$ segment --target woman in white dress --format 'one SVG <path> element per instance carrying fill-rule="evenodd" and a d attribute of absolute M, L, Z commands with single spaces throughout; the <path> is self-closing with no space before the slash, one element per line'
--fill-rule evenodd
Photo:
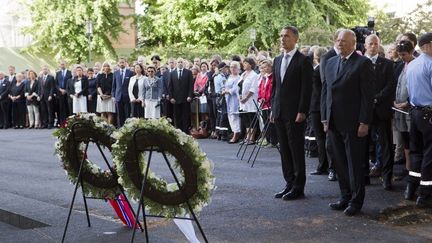
<path fill-rule="evenodd" d="M 240 74 L 240 63 L 236 61 L 232 61 L 230 64 L 230 75 L 225 83 L 223 88 L 222 95 L 225 95 L 227 110 L 228 118 L 231 129 L 234 134 L 232 138 L 228 143 L 237 143 L 239 139 L 241 130 L 240 128 L 239 105 L 238 93 L 239 91 L 238 83 L 240 79 L 239 72 Z"/>
<path fill-rule="evenodd" d="M 130 99 L 131 109 L 131 115 L 132 117 L 143 118 L 144 116 L 144 111 L 142 102 L 145 100 L 143 100 L 144 92 L 144 82 L 145 78 L 144 73 L 144 69 L 142 65 L 140 64 L 135 64 L 134 66 L 135 76 L 131 77 L 130 81 L 129 82 L 128 91 Z"/>
<path fill-rule="evenodd" d="M 83 69 L 81 66 L 77 66 L 75 70 L 76 74 L 72 81 L 68 83 L 67 93 L 71 97 L 72 101 L 72 109 L 74 114 L 82 113 L 86 113 L 87 111 L 87 107 L 88 85 L 88 81 L 87 77 L 83 76 Z"/>
<path fill-rule="evenodd" d="M 112 89 L 113 78 L 113 74 L 111 71 L 111 67 L 109 63 L 105 61 L 102 68 L 102 73 L 98 74 L 97 77 L 96 84 L 98 97 L 97 98 L 97 103 L 96 112 L 101 114 L 110 124 L 113 124 L 113 113 L 115 113 L 115 104 L 114 100 L 111 95 Z"/>
<path fill-rule="evenodd" d="M 243 123 L 246 128 L 246 142 L 249 144 L 255 144 L 255 135 L 258 123 L 252 124 L 252 122 L 256 113 L 257 109 L 257 105 L 259 81 L 259 75 L 254 71 L 256 64 L 255 60 L 249 57 L 244 59 L 243 63 L 244 71 L 241 76 L 241 80 L 239 84 L 241 86 L 241 90 L 239 99 L 240 103 L 240 110 L 246 113 L 241 117 Z M 254 128 L 250 126 L 254 124 Z"/>
<path fill-rule="evenodd" d="M 162 81 L 159 77 L 155 76 L 157 70 L 153 65 L 147 67 L 147 72 L 148 76 L 144 82 L 144 104 L 143 102 L 145 117 L 147 119 L 156 119 L 160 118 L 160 102 L 162 94 Z"/>

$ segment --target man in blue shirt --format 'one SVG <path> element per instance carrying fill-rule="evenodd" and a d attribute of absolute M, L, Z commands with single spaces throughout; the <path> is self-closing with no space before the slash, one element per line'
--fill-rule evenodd
<path fill-rule="evenodd" d="M 410 151 L 411 167 L 409 173 L 409 177 L 405 194 L 405 199 L 414 199 L 414 193 L 420 184 L 416 205 L 432 207 L 432 33 L 426 33 L 419 38 L 419 47 L 421 48 L 422 54 L 410 63 L 407 70 L 407 85 L 409 96 L 409 100 L 413 108 L 411 112 L 410 143 Z"/>

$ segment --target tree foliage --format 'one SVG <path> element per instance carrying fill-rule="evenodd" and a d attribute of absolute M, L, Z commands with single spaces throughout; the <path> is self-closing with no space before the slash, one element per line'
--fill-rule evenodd
<path fill-rule="evenodd" d="M 23 30 L 32 36 L 35 43 L 28 48 L 31 52 L 42 53 L 48 53 L 54 55 L 58 59 L 63 59 L 74 62 L 80 62 L 86 59 L 89 49 L 88 40 L 86 36 L 86 21 L 92 21 L 93 25 L 93 37 L 91 41 L 92 52 L 97 55 L 103 55 L 106 57 L 115 57 L 116 53 L 112 45 L 111 40 L 117 39 L 119 34 L 122 30 L 122 18 L 117 7 L 122 0 L 34 0 L 28 5 L 31 15 L 32 25 Z"/>
<path fill-rule="evenodd" d="M 385 13 L 381 10 L 376 10 L 374 14 L 376 15 L 376 29 L 379 33 L 381 39 L 384 44 L 388 44 L 394 42 L 397 36 L 402 33 L 408 32 L 412 32 L 418 35 L 432 30 L 432 0 L 428 0 L 427 2 L 422 4 L 418 4 L 415 9 L 403 17 L 393 16 Z"/>
<path fill-rule="evenodd" d="M 174 0 L 170 1 L 158 0 L 141 0 L 146 7 L 146 14 L 137 19 L 140 32 L 140 43 L 144 46 L 162 45 L 167 46 L 184 46 L 188 47 L 203 46 L 210 48 L 222 48 L 227 51 L 234 52 L 243 52 L 251 43 L 250 30 L 255 29 L 258 36 L 254 44 L 260 49 L 266 49 L 274 47 L 281 27 L 288 24 L 297 26 L 301 32 L 320 29 L 321 36 L 327 36 L 335 29 L 341 27 L 349 27 L 366 22 L 366 14 L 369 6 L 366 1 L 358 0 L 347 1 L 343 0 L 240 0 L 236 1 L 226 0 Z M 303 43 L 306 44 L 323 44 L 327 42 L 325 37 L 317 39 L 322 43 Z M 316 41 L 310 36 L 303 40 Z"/>

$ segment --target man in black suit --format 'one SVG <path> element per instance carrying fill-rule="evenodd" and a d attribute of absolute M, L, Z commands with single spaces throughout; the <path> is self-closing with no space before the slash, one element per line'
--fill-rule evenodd
<path fill-rule="evenodd" d="M 41 120 L 42 128 L 51 128 L 53 125 L 53 116 L 54 108 L 53 101 L 54 103 L 55 81 L 53 75 L 49 75 L 49 71 L 47 66 L 42 67 L 42 75 L 40 76 L 38 81 L 40 85 L 40 92 L 39 90 L 40 96 L 40 102 Z"/>
<path fill-rule="evenodd" d="M 8 129 L 10 126 L 11 117 L 10 114 L 10 100 L 8 97 L 11 82 L 6 78 L 4 73 L 0 71 L 0 129 Z"/>
<path fill-rule="evenodd" d="M 112 89 L 112 97 L 115 98 L 117 115 L 117 127 L 123 126 L 125 121 L 130 115 L 130 99 L 128 89 L 130 78 L 134 75 L 132 71 L 126 68 L 126 58 L 120 58 L 118 62 L 119 70 L 115 71 L 114 74 Z"/>
<path fill-rule="evenodd" d="M 325 75 L 324 71 L 326 67 L 327 63 L 328 60 L 333 57 L 339 55 L 339 52 L 336 45 L 336 41 L 339 34 L 342 29 L 338 29 L 335 33 L 333 40 L 334 42 L 334 46 L 325 54 L 320 58 L 320 64 L 319 68 L 321 81 L 325 79 L 324 75 Z M 335 173 L 332 161 L 331 155 L 329 152 L 330 149 L 327 138 L 326 140 L 326 146 L 328 162 L 329 173 L 328 177 L 329 181 L 336 181 L 337 179 L 336 173 Z"/>
<path fill-rule="evenodd" d="M 374 108 L 372 125 L 370 129 L 371 133 L 371 139 L 376 142 L 376 151 L 381 151 L 376 154 L 376 159 L 375 164 L 371 171 L 371 176 L 378 176 L 382 170 L 383 186 L 385 190 L 391 190 L 392 187 L 391 182 L 394 162 L 394 158 L 392 146 L 393 142 L 392 135 L 392 126 L 391 121 L 393 112 L 392 111 L 392 107 L 396 90 L 396 80 L 394 74 L 393 62 L 384 58 L 379 56 L 378 52 L 380 44 L 380 40 L 378 36 L 374 34 L 368 36 L 365 41 L 365 56 L 371 60 L 375 71 L 374 98 Z M 369 161 L 367 158 L 364 163 L 367 168 L 369 167 Z"/>
<path fill-rule="evenodd" d="M 175 59 L 174 58 L 170 58 L 168 62 L 168 64 L 167 68 L 163 74 L 162 75 L 163 89 L 162 93 L 163 103 L 162 101 L 163 109 L 163 115 L 168 118 L 170 118 L 173 123 L 174 119 L 174 110 L 173 105 L 170 100 L 169 90 L 170 74 L 172 72 L 175 70 L 177 64 Z"/>
<path fill-rule="evenodd" d="M 184 68 L 184 60 L 181 58 L 177 58 L 177 68 L 170 73 L 169 80 L 169 85 L 168 89 L 169 93 L 170 101 L 174 106 L 174 114 L 176 127 L 182 130 L 185 134 L 190 134 L 189 130 L 191 125 L 191 111 L 190 102 L 192 101 L 193 93 L 193 88 L 194 82 L 192 72 L 189 70 Z"/>
<path fill-rule="evenodd" d="M 284 51 L 283 54 L 275 58 L 273 68 L 273 81 L 271 101 L 272 113 L 271 120 L 275 122 L 279 140 L 283 175 L 286 182 L 285 188 L 280 192 L 275 194 L 275 198 L 282 198 L 285 200 L 292 200 L 304 197 L 304 190 L 306 179 L 305 170 L 304 135 L 306 123 L 306 114 L 308 113 L 311 98 L 313 66 L 310 58 L 303 55 L 295 48 L 299 35 L 297 28 L 292 26 L 285 26 L 280 33 L 280 42 Z"/>
<path fill-rule="evenodd" d="M 8 67 L 9 75 L 7 78 L 11 86 L 15 85 L 16 81 L 16 70 L 15 66 L 10 66 Z M 12 125 L 13 121 L 12 116 L 13 118 L 12 107 L 12 102 L 8 102 L 9 108 L 8 106 L 10 121 L 10 127 L 14 126 Z"/>
<path fill-rule="evenodd" d="M 324 72 L 321 106 L 321 113 L 324 130 L 328 132 L 328 138 L 334 165 L 338 178 L 341 193 L 341 197 L 339 201 L 329 205 L 331 209 L 338 210 L 343 210 L 346 215 L 350 216 L 354 215 L 360 211 L 363 204 L 365 193 L 365 178 L 364 163 L 367 151 L 367 137 L 369 126 L 372 120 L 374 92 L 373 86 L 375 77 L 372 62 L 367 58 L 358 54 L 355 50 L 356 44 L 356 36 L 354 32 L 350 30 L 344 30 L 339 33 L 337 40 L 337 47 L 340 53 L 339 55 L 329 59 Z"/>
<path fill-rule="evenodd" d="M 60 69 L 56 74 L 55 84 L 55 88 L 57 92 L 57 101 L 58 107 L 57 120 L 58 118 L 57 124 L 63 124 L 66 120 L 66 118 L 72 113 L 69 109 L 67 91 L 66 92 L 67 85 L 67 81 L 72 78 L 72 74 L 70 70 L 67 70 L 65 61 L 61 61 L 60 64 Z"/>

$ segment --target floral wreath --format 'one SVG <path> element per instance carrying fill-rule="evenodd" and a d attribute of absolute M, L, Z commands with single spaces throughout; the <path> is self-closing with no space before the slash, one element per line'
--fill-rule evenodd
<path fill-rule="evenodd" d="M 55 154 L 57 154 L 60 160 L 68 178 L 73 184 L 77 183 L 77 179 L 82 158 L 88 156 L 83 152 L 85 143 L 92 142 L 97 142 L 102 146 L 111 150 L 112 144 L 116 141 L 110 136 L 116 129 L 103 119 L 92 113 L 86 113 L 68 117 L 66 122 L 52 134 L 57 138 L 55 145 Z M 121 193 L 118 181 L 118 175 L 108 170 L 103 170 L 97 165 L 86 158 L 82 168 L 82 178 L 84 193 L 87 196 L 91 196 L 99 198 L 108 198 L 113 199 L 117 195 Z M 79 144 L 74 147 L 74 138 Z M 71 130 L 74 129 L 74 134 Z"/>
<path fill-rule="evenodd" d="M 126 190 L 132 199 L 139 200 L 141 191 L 144 170 L 147 166 L 147 162 L 144 158 L 144 154 L 148 149 L 152 147 L 159 151 L 165 152 L 174 157 L 175 161 L 173 167 L 182 169 L 181 172 L 182 177 L 179 182 L 183 190 L 183 194 L 179 189 L 176 183 L 169 184 L 164 180 L 160 178 L 149 169 L 146 183 L 143 194 L 146 207 L 150 213 L 157 215 L 162 215 L 168 217 L 174 217 L 178 215 L 185 215 L 188 209 L 187 200 L 195 213 L 200 212 L 210 201 L 215 179 L 212 173 L 212 163 L 208 160 L 206 155 L 200 148 L 197 142 L 191 137 L 176 129 L 164 118 L 157 120 L 147 120 L 131 118 L 126 121 L 125 125 L 114 133 L 113 136 L 117 141 L 112 147 L 112 153 L 113 157 L 119 177 L 119 182 Z"/>

